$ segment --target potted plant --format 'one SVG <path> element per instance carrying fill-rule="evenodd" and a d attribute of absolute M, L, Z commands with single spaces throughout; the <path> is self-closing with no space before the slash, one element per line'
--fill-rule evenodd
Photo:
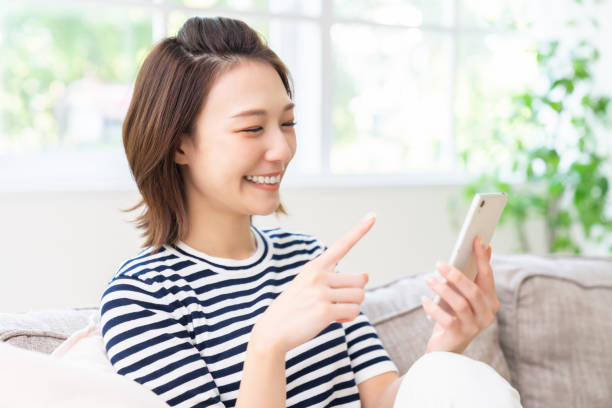
<path fill-rule="evenodd" d="M 515 108 L 512 115 L 505 119 L 513 131 L 503 136 L 505 145 L 513 151 L 510 162 L 498 163 L 488 172 L 467 184 L 463 190 L 464 197 L 469 201 L 477 191 L 500 191 L 509 194 L 509 200 L 501 222 L 512 222 L 516 229 L 521 251 L 529 252 L 531 247 L 525 227 L 527 219 L 538 217 L 545 222 L 548 252 L 581 253 L 587 245 L 604 245 L 607 251 L 612 252 L 612 244 L 606 241 L 606 237 L 612 238 L 612 215 L 609 211 L 611 202 L 608 175 L 610 161 L 609 150 L 603 142 L 611 138 L 608 133 L 610 97 L 598 93 L 593 84 L 593 68 L 600 56 L 598 49 L 590 40 L 577 41 L 570 46 L 555 40 L 541 43 L 537 51 L 537 63 L 546 85 L 543 89 L 530 88 L 514 96 Z M 596 20 L 590 20 L 594 27 L 598 26 Z M 470 152 L 462 152 L 469 159 Z"/>

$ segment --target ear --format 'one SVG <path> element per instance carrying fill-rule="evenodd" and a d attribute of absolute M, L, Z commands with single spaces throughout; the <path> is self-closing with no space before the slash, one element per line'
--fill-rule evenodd
<path fill-rule="evenodd" d="M 181 135 L 181 141 L 179 145 L 175 151 L 174 159 L 175 163 L 185 165 L 189 163 L 187 152 L 189 152 L 189 144 L 191 140 L 188 135 Z"/>

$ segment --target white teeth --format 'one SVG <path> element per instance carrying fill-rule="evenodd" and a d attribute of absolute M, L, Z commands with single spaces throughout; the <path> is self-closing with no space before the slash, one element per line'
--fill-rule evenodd
<path fill-rule="evenodd" d="M 281 177 L 282 176 L 279 175 L 275 176 L 271 176 L 273 177 L 265 176 L 246 176 L 247 180 L 255 182 L 259 184 L 275 184 L 280 182 Z"/>

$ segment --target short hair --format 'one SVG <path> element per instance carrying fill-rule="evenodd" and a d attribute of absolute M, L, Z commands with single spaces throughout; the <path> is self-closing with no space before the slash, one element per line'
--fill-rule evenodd
<path fill-rule="evenodd" d="M 154 47 L 144 61 L 137 76 L 131 101 L 123 126 L 123 144 L 132 175 L 141 194 L 140 203 L 123 211 L 130 212 L 142 206 L 144 210 L 133 222 L 144 232 L 140 235 L 146 239 L 141 247 L 153 247 L 152 253 L 158 252 L 163 245 L 174 244 L 185 237 L 188 231 L 185 188 L 179 165 L 173 161 L 182 135 L 191 134 L 195 129 L 195 123 L 214 81 L 221 74 L 244 59 L 260 61 L 270 64 L 279 75 L 289 97 L 293 95 L 291 80 L 287 67 L 251 27 L 239 20 L 220 17 L 192 17 L 186 21 L 176 35 L 164 39 Z M 281 202 L 274 213 L 287 213 Z"/>

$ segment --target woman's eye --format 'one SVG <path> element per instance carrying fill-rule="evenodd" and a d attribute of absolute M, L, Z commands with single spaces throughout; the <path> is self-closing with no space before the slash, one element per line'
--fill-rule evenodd
<path fill-rule="evenodd" d="M 260 127 L 255 127 L 244 129 L 241 131 L 244 132 L 255 133 L 261 131 L 263 128 L 259 126 Z"/>
<path fill-rule="evenodd" d="M 292 127 L 296 125 L 297 123 L 295 121 L 292 121 L 284 123 L 281 125 L 287 127 Z"/>

